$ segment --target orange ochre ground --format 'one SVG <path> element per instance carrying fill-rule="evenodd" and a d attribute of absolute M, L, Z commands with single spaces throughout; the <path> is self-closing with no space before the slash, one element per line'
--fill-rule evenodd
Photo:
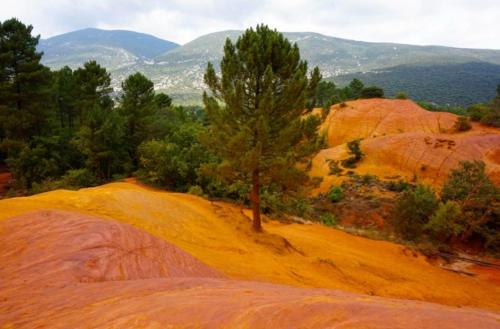
<path fill-rule="evenodd" d="M 329 114 L 320 128 L 325 134 L 329 148 L 322 150 L 313 160 L 310 175 L 324 178 L 321 185 L 315 192 L 326 192 L 333 184 L 339 184 L 345 177 L 330 175 L 329 160 L 340 161 L 349 157 L 345 143 L 357 139 L 362 139 L 361 148 L 365 155 L 353 171 L 358 174 L 368 174 L 387 179 L 402 179 L 420 182 L 438 187 L 444 182 L 451 170 L 458 167 L 460 161 L 481 160 L 485 162 L 487 173 L 496 184 L 500 184 L 500 129 L 489 127 L 476 123 L 472 123 L 472 129 L 465 132 L 456 131 L 453 126 L 459 116 L 445 112 L 429 112 L 410 100 L 378 99 L 367 99 L 348 102 L 332 106 Z"/>
<path fill-rule="evenodd" d="M 129 183 L 114 183 L 75 191 L 58 190 L 33 196 L 0 200 L 0 328 L 476 328 L 498 328 L 500 324 L 500 290 L 497 273 L 472 277 L 450 272 L 429 263 L 426 258 L 396 244 L 359 237 L 316 224 L 289 224 L 267 219 L 260 234 L 252 233 L 247 211 L 236 206 L 220 202 L 211 202 L 196 196 L 158 191 Z"/>

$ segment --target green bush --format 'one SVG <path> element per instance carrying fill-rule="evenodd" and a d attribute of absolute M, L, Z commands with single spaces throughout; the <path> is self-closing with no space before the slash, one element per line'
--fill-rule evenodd
<path fill-rule="evenodd" d="M 409 98 L 407 93 L 403 92 L 399 92 L 395 95 L 395 99 L 397 99 L 404 100 Z"/>
<path fill-rule="evenodd" d="M 74 188 L 76 189 L 86 187 L 94 186 L 99 183 L 95 175 L 86 168 L 78 169 L 69 170 L 63 175 L 59 181 L 61 186 L 69 188 Z"/>
<path fill-rule="evenodd" d="M 500 127 L 500 108 L 498 109 L 496 109 L 492 108 L 491 110 L 487 112 L 481 120 L 481 124 L 482 122 L 483 124 L 495 127 Z"/>
<path fill-rule="evenodd" d="M 342 160 L 342 166 L 346 168 L 354 168 L 356 167 L 356 163 L 360 161 L 364 155 L 364 154 L 361 149 L 360 145 L 361 141 L 360 139 L 356 139 L 351 141 L 347 143 L 348 153 L 351 156 L 347 159 Z"/>
<path fill-rule="evenodd" d="M 465 242 L 472 240 L 480 240 L 485 248 L 496 252 L 500 251 L 500 189 L 494 185 L 485 172 L 485 164 L 481 161 L 462 161 L 457 169 L 452 170 L 441 192 L 442 202 L 453 201 L 460 205 L 462 212 L 464 229 L 460 237 Z"/>
<path fill-rule="evenodd" d="M 411 186 L 411 184 L 401 179 L 400 180 L 394 181 L 388 181 L 385 185 L 385 186 L 389 191 L 398 192 L 402 192 L 408 190 Z"/>
<path fill-rule="evenodd" d="M 471 121 L 473 121 L 477 122 L 481 121 L 486 114 L 489 110 L 488 105 L 484 104 L 474 104 L 467 108 L 467 114 L 469 117 Z"/>
<path fill-rule="evenodd" d="M 341 175 L 343 170 L 342 169 L 339 165 L 339 161 L 337 160 L 333 160 L 329 159 L 328 161 L 329 169 L 329 175 L 334 175 L 338 176 Z"/>
<path fill-rule="evenodd" d="M 369 87 L 363 88 L 360 95 L 360 98 L 366 99 L 373 98 L 383 98 L 384 96 L 384 91 L 382 88 L 375 86 L 371 86 Z"/>
<path fill-rule="evenodd" d="M 209 159 L 209 155 L 206 149 L 198 140 L 198 134 L 201 128 L 196 124 L 183 124 L 163 140 L 153 140 L 144 142 L 138 147 L 138 152 L 140 164 L 138 174 L 139 177 L 147 182 L 164 187 L 180 191 L 186 191 L 190 185 L 196 185 L 198 178 L 198 170 L 202 164 L 207 163 Z"/>
<path fill-rule="evenodd" d="M 340 186 L 335 186 L 331 187 L 328 193 L 328 199 L 333 202 L 338 202 L 343 199 L 344 195 L 343 190 Z"/>
<path fill-rule="evenodd" d="M 377 181 L 377 176 L 368 174 L 364 174 L 366 175 L 361 176 L 361 183 L 365 185 L 368 185 L 372 183 Z"/>
<path fill-rule="evenodd" d="M 338 222 L 338 221 L 335 215 L 330 213 L 325 213 L 321 215 L 320 218 L 321 223 L 327 226 L 333 227 L 337 226 Z"/>
<path fill-rule="evenodd" d="M 431 216 L 429 221 L 424 228 L 430 235 L 433 239 L 445 242 L 452 236 L 457 236 L 464 231 L 464 226 L 461 221 L 462 217 L 461 209 L 458 203 L 452 201 L 448 201 L 445 203 L 440 203 L 435 213 Z"/>
<path fill-rule="evenodd" d="M 192 185 L 194 186 L 190 186 L 187 192 L 189 194 L 190 194 L 203 197 L 204 195 L 203 190 L 200 186 L 196 185 Z"/>
<path fill-rule="evenodd" d="M 460 118 L 459 116 L 453 126 L 455 130 L 463 132 L 463 131 L 467 131 L 471 129 L 472 127 L 467 117 L 461 116 Z"/>
<path fill-rule="evenodd" d="M 438 207 L 438 201 L 434 192 L 430 187 L 419 185 L 413 190 L 408 190 L 402 193 L 398 199 L 394 211 L 394 228 L 404 239 L 416 241 L 421 238 L 425 226 L 429 220 L 430 216 L 435 212 Z"/>

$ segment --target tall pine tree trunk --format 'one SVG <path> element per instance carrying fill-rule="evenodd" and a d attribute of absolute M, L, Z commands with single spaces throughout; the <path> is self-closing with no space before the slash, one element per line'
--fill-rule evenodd
<path fill-rule="evenodd" d="M 261 224 L 260 211 L 260 189 L 259 174 L 259 170 L 255 169 L 252 173 L 252 190 L 250 200 L 251 198 L 253 217 L 253 226 L 254 230 L 258 232 L 262 230 Z"/>

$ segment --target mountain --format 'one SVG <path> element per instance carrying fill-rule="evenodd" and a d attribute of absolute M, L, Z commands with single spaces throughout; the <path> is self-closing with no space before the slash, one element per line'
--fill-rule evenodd
<path fill-rule="evenodd" d="M 291 32 L 283 34 L 290 40 L 297 43 L 303 57 L 309 62 L 310 67 L 319 66 L 324 78 L 338 78 L 347 75 L 373 73 L 392 70 L 399 66 L 427 67 L 429 72 L 450 65 L 468 65 L 474 78 L 466 83 L 458 83 L 456 74 L 449 70 L 441 70 L 443 86 L 462 85 L 460 91 L 446 101 L 459 105 L 466 105 L 471 102 L 484 101 L 484 95 L 479 97 L 473 95 L 466 101 L 459 97 L 459 93 L 468 93 L 478 81 L 482 81 L 500 68 L 500 50 L 466 49 L 436 46 L 419 46 L 389 43 L 375 43 L 349 40 L 308 32 Z M 77 48 L 81 51 L 77 58 L 96 58 L 102 53 L 102 58 L 97 60 L 112 71 L 114 87 L 118 87 L 121 81 L 128 75 L 136 71 L 142 72 L 154 81 L 156 89 L 165 91 L 173 96 L 178 103 L 200 103 L 200 96 L 204 88 L 203 75 L 208 61 L 212 61 L 216 66 L 221 61 L 223 45 L 226 38 L 236 40 L 242 31 L 231 30 L 213 33 L 202 36 L 182 46 L 168 49 L 148 60 L 139 60 L 127 55 L 133 53 L 122 48 L 124 52 L 110 57 L 106 52 L 107 46 L 100 45 L 100 53 L 93 55 L 94 50 L 81 46 L 76 35 L 74 42 L 68 42 L 67 48 L 74 49 L 73 56 L 77 55 Z M 410 94 L 423 95 L 422 99 L 433 101 L 434 94 L 427 92 L 427 86 L 413 84 L 414 90 L 407 90 Z M 58 67 L 70 57 L 61 53 L 58 57 L 50 56 L 45 61 L 46 65 Z M 411 72 L 405 75 L 403 71 L 401 78 L 406 86 L 412 82 Z M 490 64 L 493 69 L 489 73 L 480 65 L 469 65 L 468 63 Z M 500 82 L 500 74 L 487 79 Z M 440 94 L 447 93 L 442 88 L 435 91 Z M 46 47 L 46 51 L 50 55 L 51 47 Z M 111 61 L 113 65 L 105 65 Z M 490 88 L 491 82 L 485 87 Z"/>
<path fill-rule="evenodd" d="M 85 62 L 89 60 L 94 59 L 112 71 L 127 66 L 150 60 L 154 57 L 180 46 L 173 42 L 160 39 L 151 35 L 129 31 L 121 30 L 104 30 L 92 28 L 87 28 L 41 40 L 37 49 L 44 52 L 43 63 L 51 67 L 58 68 L 67 65 L 74 68 L 80 66 Z"/>

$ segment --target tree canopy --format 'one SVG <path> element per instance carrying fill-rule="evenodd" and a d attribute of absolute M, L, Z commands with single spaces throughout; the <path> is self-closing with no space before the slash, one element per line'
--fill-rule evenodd
<path fill-rule="evenodd" d="M 293 182 L 302 181 L 306 176 L 296 167 L 296 163 L 312 150 L 304 145 L 316 138 L 315 133 L 308 136 L 304 116 L 313 106 L 317 86 L 321 78 L 317 67 L 308 75 L 307 63 L 301 59 L 298 46 L 289 42 L 282 34 L 264 25 L 258 25 L 256 29 L 250 28 L 234 43 L 227 38 L 224 48 L 224 55 L 220 64 L 221 76 L 217 75 L 213 65 L 209 62 L 205 75 L 205 83 L 209 86 L 210 94 L 205 93 L 203 97 L 209 123 L 208 132 L 205 136 L 207 146 L 223 159 L 219 167 L 221 175 L 233 180 L 239 177 L 252 183 L 252 190 L 250 198 L 253 211 L 253 225 L 255 230 L 261 230 L 260 213 L 260 193 L 261 185 L 277 183 L 285 187 Z"/>

